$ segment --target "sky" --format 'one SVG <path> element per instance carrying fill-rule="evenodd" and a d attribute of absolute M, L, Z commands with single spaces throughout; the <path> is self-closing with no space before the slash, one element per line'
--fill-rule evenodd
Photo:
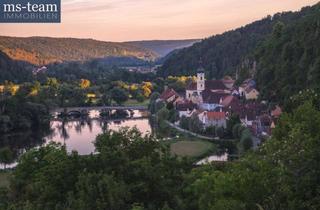
<path fill-rule="evenodd" d="M 90 38 L 107 41 L 157 40 L 180 39 L 204 38 L 230 30 L 245 25 L 254 21 L 275 13 L 285 11 L 296 11 L 305 6 L 316 4 L 319 0 L 61 0 L 62 4 L 62 22 L 58 23 L 14 24 L 0 23 L 0 35 L 24 37 L 33 36 L 67 37 L 82 38 Z"/>

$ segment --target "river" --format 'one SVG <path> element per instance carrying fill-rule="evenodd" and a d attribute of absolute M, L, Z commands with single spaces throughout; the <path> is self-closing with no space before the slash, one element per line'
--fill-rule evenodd
<path fill-rule="evenodd" d="M 150 134 L 152 131 L 147 112 L 143 111 L 134 110 L 133 115 L 130 117 L 119 119 L 112 119 L 114 120 L 100 118 L 98 111 L 94 110 L 89 112 L 89 117 L 82 119 L 74 119 L 62 120 L 55 117 L 50 123 L 50 132 L 47 134 L 42 134 L 28 133 L 20 135 L 6 137 L 1 141 L 2 143 L 1 147 L 8 145 L 16 151 L 20 155 L 29 149 L 47 144 L 50 142 L 57 142 L 66 145 L 67 152 L 76 151 L 81 155 L 92 154 L 95 150 L 93 143 L 97 135 L 101 134 L 105 131 L 109 130 L 113 130 L 117 131 L 121 128 L 126 127 L 131 128 L 136 127 L 143 135 Z M 15 163 L 5 166 L 8 168 L 13 167 L 17 164 Z M 4 168 L 4 164 L 0 164 L 0 168 Z"/>

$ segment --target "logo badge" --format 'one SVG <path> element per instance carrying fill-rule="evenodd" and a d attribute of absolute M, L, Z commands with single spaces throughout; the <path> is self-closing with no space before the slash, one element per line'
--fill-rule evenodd
<path fill-rule="evenodd" d="M 61 0 L 0 0 L 0 23 L 61 23 Z"/>

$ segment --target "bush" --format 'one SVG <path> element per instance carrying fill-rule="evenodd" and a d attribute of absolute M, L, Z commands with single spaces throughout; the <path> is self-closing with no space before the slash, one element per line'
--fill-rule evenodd
<path fill-rule="evenodd" d="M 216 131 L 216 136 L 220 137 L 218 138 L 223 138 L 224 136 L 224 131 L 223 127 L 216 127 L 215 133 Z"/>

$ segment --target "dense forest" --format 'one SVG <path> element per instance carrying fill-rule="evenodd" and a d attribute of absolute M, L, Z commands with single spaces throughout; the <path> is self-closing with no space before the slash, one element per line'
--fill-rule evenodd
<path fill-rule="evenodd" d="M 5 54 L 0 51 L 0 83 L 2 83 L 7 80 L 12 81 L 16 83 L 31 81 L 33 78 L 32 72 L 33 66 L 25 62 L 12 60 Z"/>
<path fill-rule="evenodd" d="M 256 50 L 255 57 L 257 64 L 257 74 L 256 76 L 263 98 L 283 101 L 282 99 L 287 99 L 294 94 L 301 90 L 308 88 L 319 90 L 320 86 L 320 8 L 320 3 L 318 5 L 308 9 L 308 12 L 300 19 L 291 23 L 284 24 L 283 22 L 278 22 L 274 27 L 272 35 Z"/>
<path fill-rule="evenodd" d="M 102 58 L 110 56 L 126 57 L 130 56 L 145 60 L 153 60 L 157 57 L 157 54 L 150 50 L 129 44 L 112 42 L 106 42 L 89 39 L 61 38 L 37 37 L 20 38 L 16 37 L 8 37 L 0 36 L 0 51 L 5 52 L 11 59 L 26 61 L 35 65 L 46 65 L 50 63 L 68 61 L 84 61 L 96 58 Z"/>
<path fill-rule="evenodd" d="M 269 16 L 261 20 L 254 22 L 243 27 L 208 38 L 188 48 L 178 50 L 169 57 L 165 59 L 165 61 L 159 73 L 160 76 L 177 75 L 187 75 L 194 74 L 198 67 L 200 58 L 201 58 L 204 67 L 207 71 L 208 78 L 220 78 L 227 74 L 235 75 L 236 70 L 238 69 L 247 57 L 254 53 L 254 51 L 263 41 L 267 39 L 272 32 L 275 25 L 280 21 L 285 24 L 295 21 L 307 15 L 312 11 L 317 10 L 317 6 L 313 7 L 307 7 L 298 12 L 288 12 L 275 14 L 274 16 Z"/>

